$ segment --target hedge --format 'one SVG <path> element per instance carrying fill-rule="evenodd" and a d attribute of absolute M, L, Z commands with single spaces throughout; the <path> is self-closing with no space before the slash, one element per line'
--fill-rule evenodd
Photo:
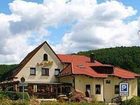
<path fill-rule="evenodd" d="M 24 99 L 23 98 L 23 93 L 21 92 L 17 92 L 9 91 L 3 92 L 5 91 L 0 91 L 0 98 L 8 97 L 9 98 L 12 100 Z M 29 94 L 26 92 L 24 92 L 24 98 L 25 100 L 29 100 L 30 98 Z"/>
<path fill-rule="evenodd" d="M 140 105 L 140 97 L 134 96 L 134 97 L 128 100 L 122 102 L 122 105 Z"/>

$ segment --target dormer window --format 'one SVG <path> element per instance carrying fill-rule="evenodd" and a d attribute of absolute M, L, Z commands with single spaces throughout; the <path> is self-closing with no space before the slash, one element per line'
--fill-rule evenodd
<path fill-rule="evenodd" d="M 48 61 L 48 55 L 46 54 L 44 54 L 43 59 L 44 61 Z"/>

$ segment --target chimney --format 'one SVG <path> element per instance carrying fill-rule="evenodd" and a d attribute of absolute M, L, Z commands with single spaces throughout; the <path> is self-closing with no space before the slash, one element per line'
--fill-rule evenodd
<path fill-rule="evenodd" d="M 96 54 L 92 53 L 90 55 L 90 62 L 94 63 L 95 61 L 95 55 Z"/>

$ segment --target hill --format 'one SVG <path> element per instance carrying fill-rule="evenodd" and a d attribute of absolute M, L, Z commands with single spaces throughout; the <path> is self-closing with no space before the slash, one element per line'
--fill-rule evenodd
<path fill-rule="evenodd" d="M 17 65 L 17 64 L 8 65 L 2 64 L 0 66 L 0 81 L 2 81 L 6 73 L 7 73 L 14 69 Z"/>
<path fill-rule="evenodd" d="M 77 53 L 77 54 L 89 56 L 92 53 L 94 53 L 97 60 L 101 62 L 106 64 L 110 64 L 124 68 L 132 71 L 138 73 L 140 73 L 140 47 L 132 46 L 134 47 L 122 47 L 108 48 L 95 50 L 83 51 Z"/>

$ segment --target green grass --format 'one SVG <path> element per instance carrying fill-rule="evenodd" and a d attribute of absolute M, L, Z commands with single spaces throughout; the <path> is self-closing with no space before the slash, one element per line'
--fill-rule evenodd
<path fill-rule="evenodd" d="M 3 98 L 5 99 L 0 99 L 0 105 L 30 105 L 29 102 L 30 101 L 25 100 L 23 103 L 23 100 L 18 100 L 14 101 L 7 98 Z"/>
<path fill-rule="evenodd" d="M 18 100 L 14 101 L 7 98 L 2 98 L 4 99 L 0 99 L 0 105 L 106 105 L 103 103 L 94 103 L 80 102 L 81 103 L 75 102 L 61 102 L 63 103 L 57 102 L 42 102 L 39 104 L 40 103 L 35 100 L 32 101 L 24 100 L 24 103 L 23 100 Z"/>
<path fill-rule="evenodd" d="M 43 102 L 39 103 L 39 101 L 38 101 L 35 99 L 33 99 L 29 100 L 31 101 L 27 100 L 22 101 L 24 100 L 18 100 L 14 101 L 9 99 L 10 98 L 1 98 L 0 101 L 0 105 L 107 105 L 107 104 L 99 102 L 88 103 L 86 102 Z M 134 97 L 131 99 L 123 102 L 122 105 L 140 105 L 140 97 Z"/>
<path fill-rule="evenodd" d="M 64 103 L 56 102 L 42 102 L 41 105 L 106 105 L 103 103 L 94 103 L 80 102 L 81 103 L 75 102 L 62 102 Z"/>

